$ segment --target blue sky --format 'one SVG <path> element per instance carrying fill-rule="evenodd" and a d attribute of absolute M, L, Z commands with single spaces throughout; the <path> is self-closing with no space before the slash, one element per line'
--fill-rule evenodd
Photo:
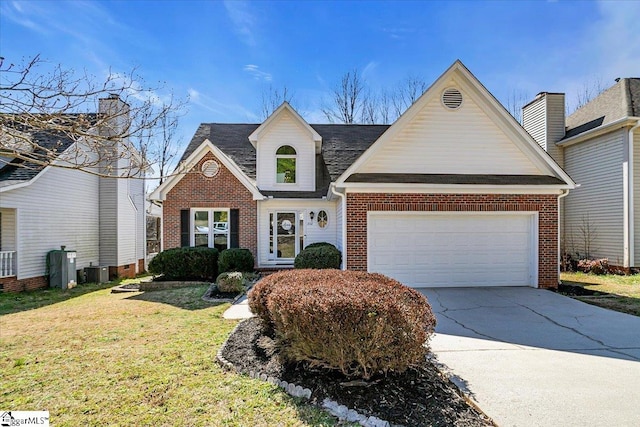
<path fill-rule="evenodd" d="M 278 90 L 285 86 L 294 94 L 294 104 L 309 122 L 324 122 L 320 109 L 341 76 L 348 70 L 359 68 L 371 88 L 390 88 L 408 76 L 418 76 L 429 84 L 459 58 L 504 105 L 514 92 L 531 98 L 541 91 L 566 92 L 570 104 L 584 85 L 599 81 L 608 88 L 616 77 L 640 77 L 640 1 L 612 1 L 594 2 L 558 1 L 366 2 L 120 1 L 116 2 L 16 1 L 1 0 L 0 5 L 0 56 L 10 63 L 37 54 L 54 63 L 104 76 L 110 72 L 124 72 L 135 67 L 148 83 L 164 82 L 178 96 L 190 96 L 187 114 L 182 118 L 179 133 L 185 146 L 201 122 L 260 122 L 261 94 L 271 85 Z"/>

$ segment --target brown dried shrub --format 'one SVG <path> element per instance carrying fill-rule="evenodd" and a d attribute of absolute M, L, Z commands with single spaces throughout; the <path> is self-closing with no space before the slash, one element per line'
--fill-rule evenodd
<path fill-rule="evenodd" d="M 319 366 L 338 370 L 348 377 L 361 377 L 367 379 L 376 374 L 383 374 L 391 371 L 400 372 L 423 362 L 428 350 L 427 343 L 435 327 L 435 318 L 425 296 L 383 275 L 362 272 L 331 270 L 296 270 L 274 274 L 263 279 L 248 296 L 252 310 L 275 329 L 281 355 L 286 360 L 293 362 L 305 362 L 312 366 Z"/>

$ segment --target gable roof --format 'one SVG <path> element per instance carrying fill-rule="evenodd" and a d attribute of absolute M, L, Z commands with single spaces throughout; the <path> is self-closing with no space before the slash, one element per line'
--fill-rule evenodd
<path fill-rule="evenodd" d="M 293 109 L 287 101 L 284 101 L 264 122 L 249 135 L 249 139 L 252 145 L 255 147 L 261 134 L 267 132 L 280 115 L 288 113 L 292 116 L 297 124 L 308 133 L 313 140 L 315 144 L 316 153 L 320 153 L 322 138 L 297 112 Z"/>
<path fill-rule="evenodd" d="M 445 89 L 453 78 L 472 98 L 486 115 L 526 157 L 540 171 L 558 179 L 555 184 L 574 189 L 575 183 L 549 155 L 533 139 L 504 107 L 458 59 L 423 93 L 419 99 L 400 116 L 381 137 L 346 170 L 337 181 L 338 186 L 355 180 L 349 181 L 349 177 L 360 172 L 369 160 L 386 145 L 390 144 L 398 134 L 410 126 L 412 122 L 432 100 L 439 96 L 440 91 Z M 526 180 L 519 185 L 543 184 L 538 180 Z M 371 177 L 371 182 L 378 182 L 381 177 Z M 363 182 L 362 174 L 358 174 L 358 182 Z M 428 178 L 424 177 L 414 183 L 419 183 Z M 438 174 L 444 176 L 451 176 L 451 174 Z"/>
<path fill-rule="evenodd" d="M 628 117 L 636 117 L 640 116 L 640 78 L 621 78 L 614 85 L 604 91 L 585 105 L 578 109 L 566 118 L 566 124 L 567 129 L 564 139 L 571 138 L 584 132 L 598 128 Z"/>
<path fill-rule="evenodd" d="M 29 181 L 38 175 L 46 166 L 41 164 L 31 163 L 22 159 L 14 159 L 8 163 L 0 162 L 0 185 L 14 184 L 20 182 Z M 56 151 L 59 155 L 69 148 L 75 142 L 70 138 L 62 134 L 56 134 L 52 132 L 38 131 L 31 134 L 32 140 L 39 148 L 36 149 L 35 154 L 44 154 L 45 150 L 49 152 Z"/>
<path fill-rule="evenodd" d="M 334 181 L 388 129 L 390 125 L 330 124 L 311 124 L 310 126 L 323 140 L 321 151 L 316 157 L 316 178 L 317 188 L 315 192 L 305 192 L 261 191 L 264 195 L 268 196 L 290 198 L 315 198 L 327 195 L 330 183 Z M 178 168 L 207 140 L 232 160 L 249 179 L 256 180 L 256 150 L 249 140 L 249 136 L 261 125 L 257 124 L 235 124 L 203 123 L 199 127 L 191 141 L 180 159 Z"/>

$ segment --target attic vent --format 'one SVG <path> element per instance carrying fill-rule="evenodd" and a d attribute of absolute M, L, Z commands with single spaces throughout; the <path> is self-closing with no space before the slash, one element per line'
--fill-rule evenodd
<path fill-rule="evenodd" d="M 219 165 L 216 161 L 212 160 L 208 160 L 202 164 L 201 170 L 204 176 L 207 177 L 212 177 L 216 176 L 219 171 Z"/>
<path fill-rule="evenodd" d="M 463 100 L 461 92 L 455 88 L 446 88 L 442 94 L 442 101 L 443 105 L 449 109 L 453 110 L 458 109 L 461 105 Z"/>

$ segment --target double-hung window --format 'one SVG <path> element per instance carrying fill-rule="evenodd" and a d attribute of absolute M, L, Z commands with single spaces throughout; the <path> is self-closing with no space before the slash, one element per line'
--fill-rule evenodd
<path fill-rule="evenodd" d="M 191 246 L 214 247 L 221 251 L 230 247 L 229 224 L 229 209 L 192 209 L 192 226 Z"/>

